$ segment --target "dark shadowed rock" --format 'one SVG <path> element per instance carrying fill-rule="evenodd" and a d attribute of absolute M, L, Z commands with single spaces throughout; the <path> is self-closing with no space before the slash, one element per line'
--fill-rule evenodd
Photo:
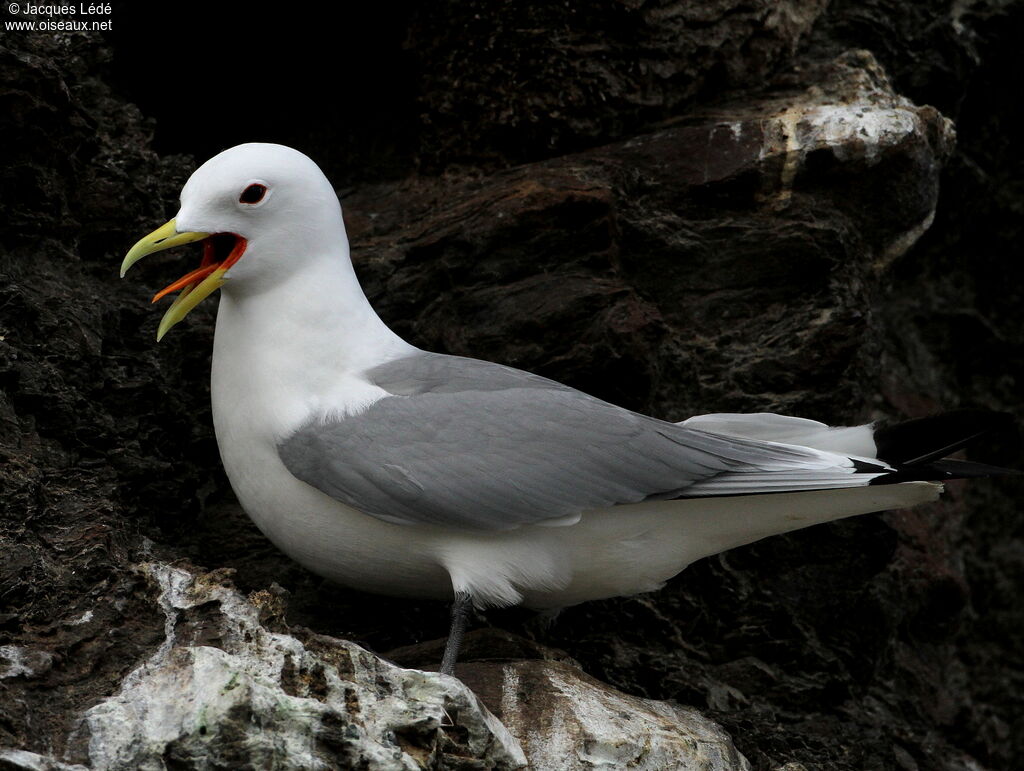
<path fill-rule="evenodd" d="M 698 95 L 760 85 L 787 62 L 826 5 L 820 0 L 683 3 L 641 0 L 605 4 L 449 2 L 422 5 L 412 20 L 407 46 L 419 65 L 422 112 L 422 155 L 430 165 L 462 161 L 489 164 L 535 160 L 629 135 L 654 122 L 674 116 Z"/>
<path fill-rule="evenodd" d="M 866 404 L 870 395 L 857 390 L 872 363 L 865 349 L 875 344 L 871 303 L 885 269 L 912 244 L 932 220 L 938 196 L 938 172 L 953 146 L 952 124 L 930 108 L 918 108 L 894 94 L 876 62 L 865 52 L 852 52 L 814 70 L 815 85 L 690 115 L 676 126 L 590 151 L 497 173 L 482 180 L 429 180 L 356 193 L 345 200 L 356 262 L 375 307 L 401 333 L 431 348 L 467 355 L 502 347 L 503 361 L 559 379 L 626 406 L 678 419 L 706 409 L 800 408 L 815 417 L 835 419 L 836 392 L 845 389 L 852 404 Z M 849 410 L 844 419 L 863 417 Z"/>

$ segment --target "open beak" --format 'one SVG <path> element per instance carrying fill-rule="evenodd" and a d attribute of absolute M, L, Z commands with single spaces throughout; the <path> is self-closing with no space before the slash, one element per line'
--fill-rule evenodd
<path fill-rule="evenodd" d="M 246 240 L 236 234 L 228 233 L 177 232 L 176 220 L 172 220 L 138 241 L 129 251 L 122 262 L 120 274 L 122 278 L 131 266 L 147 255 L 192 242 L 204 240 L 203 258 L 200 267 L 167 286 L 154 296 L 153 303 L 177 289 L 182 291 L 166 311 L 158 327 L 157 340 L 161 340 L 170 328 L 179 322 L 204 299 L 224 284 L 224 274 L 240 259 L 246 248 Z"/>

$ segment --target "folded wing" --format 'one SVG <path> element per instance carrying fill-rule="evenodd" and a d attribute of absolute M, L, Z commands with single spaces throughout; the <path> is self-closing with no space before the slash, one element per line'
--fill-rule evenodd
<path fill-rule="evenodd" d="M 713 433 L 644 416 L 613 405 L 539 376 L 488 362 L 436 354 L 420 353 L 373 368 L 365 376 L 391 394 L 356 414 L 337 417 L 317 416 L 278 446 L 280 456 L 292 474 L 338 500 L 377 518 L 401 524 L 428 524 L 482 530 L 501 530 L 532 523 L 568 523 L 588 509 L 684 496 L 749 494 L 865 485 L 889 467 L 855 462 L 847 457 L 810 448 Z"/>

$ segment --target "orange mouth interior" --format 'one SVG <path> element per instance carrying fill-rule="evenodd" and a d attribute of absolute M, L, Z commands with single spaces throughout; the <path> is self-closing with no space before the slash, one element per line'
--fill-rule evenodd
<path fill-rule="evenodd" d="M 189 290 L 218 269 L 227 270 L 241 258 L 247 246 L 247 240 L 233 233 L 216 233 L 203 240 L 203 254 L 200 267 L 188 273 L 159 291 L 152 299 L 154 303 L 172 292 L 182 289 Z"/>

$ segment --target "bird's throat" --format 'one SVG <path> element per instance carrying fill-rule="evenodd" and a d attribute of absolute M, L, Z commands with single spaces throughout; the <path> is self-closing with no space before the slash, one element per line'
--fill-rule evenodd
<path fill-rule="evenodd" d="M 293 395 L 305 394 L 312 399 L 340 377 L 357 373 L 415 350 L 388 328 L 376 313 L 360 287 L 346 254 L 307 261 L 297 270 L 258 292 L 245 292 L 241 282 L 229 282 L 223 286 L 215 337 L 214 368 L 230 374 L 235 385 L 230 390 L 248 388 L 257 380 L 274 389 L 285 389 Z"/>

